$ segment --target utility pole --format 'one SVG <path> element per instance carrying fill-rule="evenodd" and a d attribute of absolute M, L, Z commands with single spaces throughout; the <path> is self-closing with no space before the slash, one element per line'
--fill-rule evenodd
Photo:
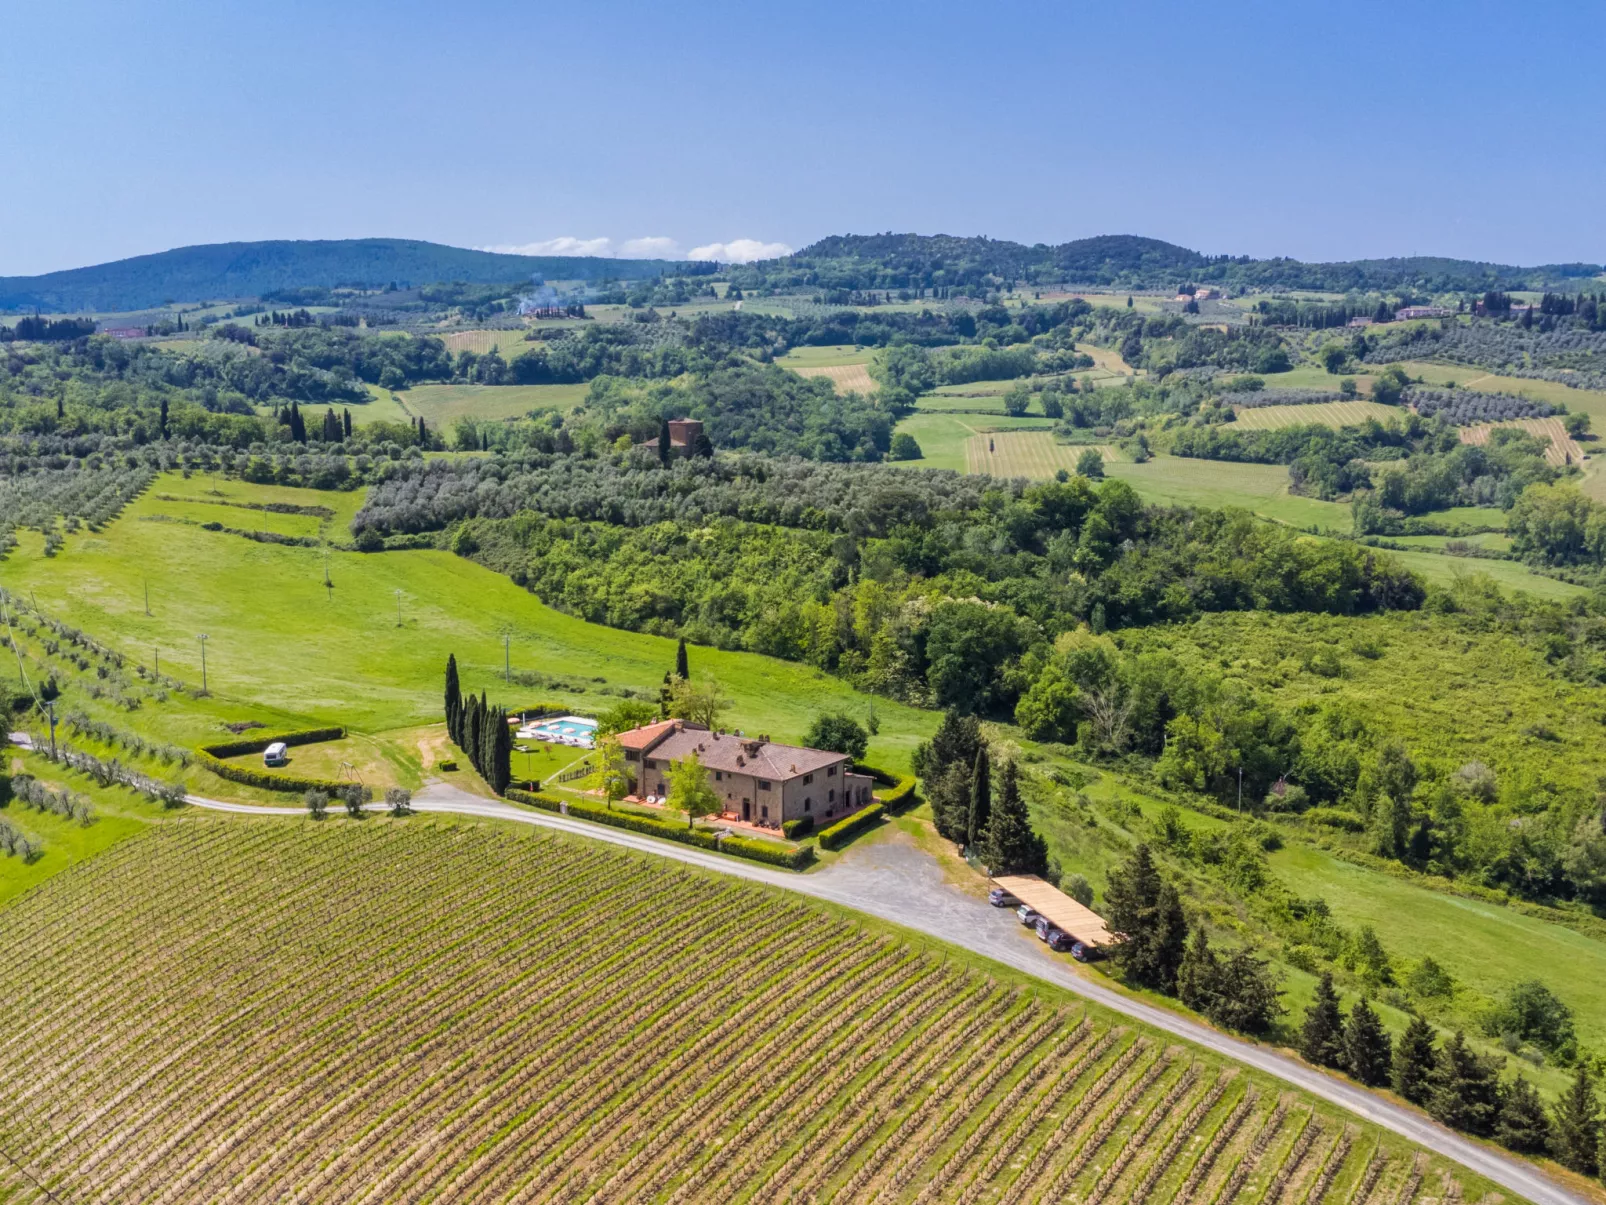
<path fill-rule="evenodd" d="M 148 579 L 143 579 L 144 591 L 144 605 L 145 613 L 147 617 L 151 616 L 149 597 Z"/>
<path fill-rule="evenodd" d="M 158 686 L 160 680 L 159 657 L 159 649 L 153 647 L 155 670 L 154 676 Z"/>
<path fill-rule="evenodd" d="M 208 634 L 200 634 L 198 638 L 201 645 L 201 649 L 203 680 L 202 695 L 208 694 L 207 681 L 206 644 L 208 638 Z"/>
<path fill-rule="evenodd" d="M 503 636 L 504 650 L 504 669 L 505 681 L 510 685 L 511 681 L 510 672 L 510 634 L 504 632 Z"/>
<path fill-rule="evenodd" d="M 51 758 L 54 762 L 57 758 L 56 733 L 57 720 L 55 702 L 53 699 L 46 702 L 50 725 L 51 749 Z"/>

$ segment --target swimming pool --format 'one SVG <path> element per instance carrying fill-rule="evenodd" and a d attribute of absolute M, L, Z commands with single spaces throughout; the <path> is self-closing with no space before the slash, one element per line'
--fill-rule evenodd
<path fill-rule="evenodd" d="M 520 738 L 560 743 L 591 745 L 594 741 L 598 721 L 576 716 L 565 716 L 534 721 L 519 731 Z"/>

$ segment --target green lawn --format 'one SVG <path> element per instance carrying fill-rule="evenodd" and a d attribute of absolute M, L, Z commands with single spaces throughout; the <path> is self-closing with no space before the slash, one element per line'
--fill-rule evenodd
<path fill-rule="evenodd" d="M 1247 464 L 1159 455 L 1142 464 L 1114 463 L 1106 465 L 1106 476 L 1127 481 L 1146 499 L 1166 504 L 1219 507 L 1242 507 L 1264 517 L 1304 528 L 1311 527 L 1348 533 L 1353 525 L 1349 506 L 1289 494 L 1286 466 Z"/>
<path fill-rule="evenodd" d="M 419 385 L 397 395 L 410 414 L 423 417 L 433 429 L 448 428 L 460 418 L 468 417 L 489 422 L 521 417 L 533 410 L 570 411 L 584 399 L 588 386 L 582 383 L 553 385 Z"/>
<path fill-rule="evenodd" d="M 828 367 L 872 363 L 876 353 L 874 348 L 861 348 L 853 345 L 798 346 L 774 361 L 784 368 L 813 367 Z"/>
<path fill-rule="evenodd" d="M 1487 996 L 1497 996 L 1523 978 L 1541 978 L 1575 1010 L 1582 1043 L 1598 1048 L 1606 1037 L 1606 943 L 1501 906 L 1436 892 L 1348 862 L 1306 845 L 1291 844 L 1271 855 L 1272 869 L 1301 897 L 1321 896 L 1332 907 L 1336 922 L 1348 928 L 1371 924 L 1395 959 L 1412 960 L 1429 951 L 1460 983 Z"/>
<path fill-rule="evenodd" d="M 27 864 L 15 856 L 0 856 L 0 903 L 65 869 L 95 855 L 168 815 L 159 805 L 151 804 L 121 788 L 101 788 L 84 776 L 65 772 L 45 759 L 11 748 L 5 757 L 12 773 L 28 773 L 55 789 L 69 789 L 75 795 L 86 795 L 92 800 L 93 820 L 87 827 L 47 812 L 35 811 L 14 800 L 2 808 L 6 820 L 44 848 L 41 857 Z"/>
<path fill-rule="evenodd" d="M 552 690 L 503 685 L 503 634 L 510 635 L 512 669 L 564 676 L 585 688 L 560 696 L 576 707 L 607 708 L 624 688 L 652 695 L 674 659 L 674 640 L 602 627 L 556 612 L 500 575 L 445 552 L 333 553 L 329 559 L 333 590 L 323 588 L 323 550 L 263 544 L 187 525 L 141 521 L 141 516 L 162 511 L 159 493 L 192 493 L 197 483 L 167 476 L 102 533 L 71 535 L 59 556 L 43 558 L 40 538 L 28 535 L 7 563 L 9 587 L 35 591 L 40 607 L 145 661 L 159 649 L 164 671 L 198 683 L 200 676 L 198 634 L 205 632 L 212 708 L 250 719 L 258 705 L 275 716 L 341 724 L 361 734 L 411 727 L 439 719 L 441 673 L 448 652 L 457 654 L 465 687 L 511 703 L 539 701 Z M 693 673 L 717 676 L 734 702 L 727 722 L 786 740 L 800 739 L 817 712 L 835 707 L 865 716 L 871 702 L 837 679 L 811 668 L 745 653 L 693 648 Z M 915 743 L 935 727 L 936 715 L 877 699 L 881 733 L 872 741 L 871 760 L 904 770 Z M 341 508 L 344 522 L 359 496 L 230 483 L 233 497 L 285 498 Z M 144 615 L 142 582 L 151 581 L 152 615 Z"/>

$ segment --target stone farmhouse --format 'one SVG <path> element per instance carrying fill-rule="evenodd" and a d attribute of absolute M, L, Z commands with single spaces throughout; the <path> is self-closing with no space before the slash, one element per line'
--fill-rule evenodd
<path fill-rule="evenodd" d="M 871 803 L 873 783 L 868 776 L 854 773 L 851 759 L 845 754 L 775 743 L 762 736 L 754 738 L 714 731 L 687 721 L 671 719 L 625 732 L 618 736 L 638 797 L 666 796 L 675 763 L 695 754 L 709 772 L 710 784 L 721 798 L 725 817 L 776 829 L 785 821 L 811 816 L 821 828 Z"/>

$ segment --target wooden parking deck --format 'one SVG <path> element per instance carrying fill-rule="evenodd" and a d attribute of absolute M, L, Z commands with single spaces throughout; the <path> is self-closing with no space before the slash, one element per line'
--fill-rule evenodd
<path fill-rule="evenodd" d="M 992 882 L 1049 920 L 1053 925 L 1090 948 L 1108 948 L 1116 943 L 1116 939 L 1099 916 L 1036 875 L 994 876 Z"/>

